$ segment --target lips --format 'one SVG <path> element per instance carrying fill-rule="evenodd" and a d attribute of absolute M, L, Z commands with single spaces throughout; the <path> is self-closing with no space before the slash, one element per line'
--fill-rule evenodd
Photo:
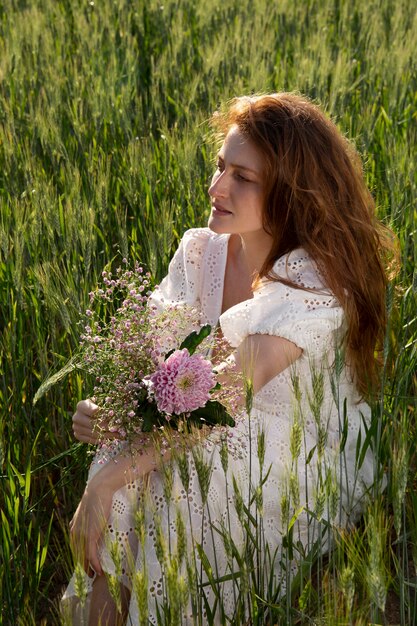
<path fill-rule="evenodd" d="M 216 202 L 212 204 L 213 213 L 215 214 L 224 215 L 231 215 L 232 213 L 226 209 L 221 205 Z"/>

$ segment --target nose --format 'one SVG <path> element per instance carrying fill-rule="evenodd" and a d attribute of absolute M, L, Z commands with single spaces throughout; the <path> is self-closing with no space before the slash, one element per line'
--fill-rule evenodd
<path fill-rule="evenodd" d="M 227 194 L 227 182 L 224 170 L 223 172 L 216 171 L 212 178 L 210 186 L 208 190 L 210 197 L 225 197 Z"/>

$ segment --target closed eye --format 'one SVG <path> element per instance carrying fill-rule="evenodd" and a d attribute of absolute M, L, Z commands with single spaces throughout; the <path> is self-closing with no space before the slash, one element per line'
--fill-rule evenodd
<path fill-rule="evenodd" d="M 235 172 L 235 178 L 241 181 L 248 182 L 252 182 L 240 173 L 239 172 Z"/>
<path fill-rule="evenodd" d="M 243 174 L 242 174 L 240 170 L 234 166 L 234 171 L 233 176 L 239 181 L 244 182 L 248 182 L 248 183 L 256 181 L 254 181 L 248 178 Z M 219 157 L 216 164 L 217 170 L 222 174 L 225 169 L 225 165 L 224 160 L 220 157 Z"/>

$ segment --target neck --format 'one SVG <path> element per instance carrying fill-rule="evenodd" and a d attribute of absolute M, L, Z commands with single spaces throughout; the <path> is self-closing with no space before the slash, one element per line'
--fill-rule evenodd
<path fill-rule="evenodd" d="M 262 230 L 255 233 L 247 233 L 231 236 L 231 250 L 236 259 L 239 257 L 244 261 L 247 267 L 249 275 L 253 278 L 258 275 L 270 252 L 272 244 L 272 237 Z"/>

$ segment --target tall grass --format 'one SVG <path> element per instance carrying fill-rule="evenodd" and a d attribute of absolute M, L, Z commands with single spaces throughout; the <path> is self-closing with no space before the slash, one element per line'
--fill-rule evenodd
<path fill-rule="evenodd" d="M 320 616 L 325 623 L 335 624 L 331 598 L 340 598 L 341 622 L 390 622 L 392 605 L 398 613 L 392 623 L 410 624 L 416 622 L 417 504 L 415 493 L 416 408 L 417 170 L 416 156 L 417 110 L 417 10 L 412 0 L 284 0 L 275 3 L 264 0 L 164 0 L 143 2 L 60 0 L 4 0 L 0 7 L 0 460 L 1 464 L 0 599 L 3 624 L 57 624 L 56 601 L 70 568 L 66 529 L 83 487 L 88 459 L 85 448 L 72 442 L 69 414 L 84 393 L 83 382 L 76 374 L 33 408 L 32 399 L 41 380 L 71 355 L 77 345 L 79 315 L 103 265 L 118 254 L 138 257 L 160 279 L 184 229 L 205 223 L 208 207 L 206 188 L 213 168 L 205 121 L 220 103 L 236 94 L 284 89 L 301 91 L 320 102 L 363 154 L 367 179 L 376 199 L 380 216 L 398 233 L 403 267 L 386 303 L 391 312 L 385 352 L 386 366 L 380 400 L 374 407 L 372 427 L 376 466 L 387 473 L 387 490 L 374 493 L 375 505 L 354 536 L 342 537 L 329 562 L 295 603 L 303 615 Z M 369 568 L 384 568 L 385 598 L 363 585 Z M 382 546 L 371 543 L 378 534 Z M 291 617 L 296 624 L 308 617 Z"/>

